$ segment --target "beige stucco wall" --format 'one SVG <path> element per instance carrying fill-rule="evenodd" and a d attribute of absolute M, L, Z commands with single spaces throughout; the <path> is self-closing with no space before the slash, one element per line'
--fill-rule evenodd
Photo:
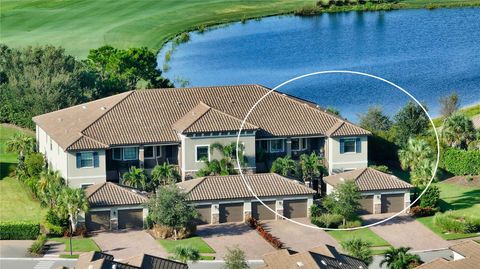
<path fill-rule="evenodd" d="M 224 145 L 227 145 L 237 140 L 237 136 L 219 137 L 190 137 L 182 136 L 181 158 L 182 162 L 181 163 L 182 171 L 187 172 L 196 172 L 204 167 L 204 162 L 197 162 L 195 159 L 196 150 L 196 146 L 205 145 L 211 145 L 215 143 L 220 143 Z M 245 152 L 244 154 L 248 161 L 247 168 L 255 168 L 255 135 L 244 135 L 240 138 L 240 142 L 244 144 Z M 222 156 L 216 149 L 210 154 L 210 159 L 220 159 Z"/>
<path fill-rule="evenodd" d="M 368 136 L 360 136 L 361 149 L 360 153 L 352 152 L 354 153 L 340 153 L 340 138 L 327 138 L 328 150 L 328 156 L 329 174 L 333 174 L 342 172 L 346 170 L 350 170 L 360 168 L 366 168 L 368 165 Z M 350 138 L 357 138 L 355 137 L 347 137 Z M 346 136 L 341 138 L 347 138 Z"/>
<path fill-rule="evenodd" d="M 67 179 L 68 185 L 76 188 L 81 187 L 81 184 L 91 184 L 102 183 L 106 181 L 106 171 L 105 150 L 94 150 L 98 152 L 99 162 L 99 166 L 92 168 L 76 168 L 76 153 L 80 151 L 72 151 L 67 153 L 67 164 L 68 174 Z"/>
<path fill-rule="evenodd" d="M 52 139 L 47 135 L 45 131 L 38 126 L 37 125 L 36 130 L 37 147 L 38 151 L 44 155 L 47 161 L 49 168 L 53 170 L 59 171 L 63 178 L 67 178 L 68 174 L 67 161 L 67 153 Z M 51 142 L 51 147 L 49 146 Z"/>

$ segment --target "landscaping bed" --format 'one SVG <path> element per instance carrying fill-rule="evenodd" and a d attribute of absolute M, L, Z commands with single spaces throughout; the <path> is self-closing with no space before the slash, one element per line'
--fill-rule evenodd
<path fill-rule="evenodd" d="M 73 247 L 72 251 L 75 252 L 84 252 L 97 251 L 101 251 L 101 250 L 97 245 L 93 239 L 89 238 L 83 238 L 76 237 L 72 238 L 72 247 Z M 67 237 L 63 237 L 59 238 L 50 238 L 51 242 L 52 241 L 58 242 L 66 245 L 64 251 L 69 253 L 70 249 L 70 244 L 69 240 L 71 240 Z"/>
<path fill-rule="evenodd" d="M 391 245 L 386 241 L 368 228 L 364 228 L 351 231 L 328 231 L 327 233 L 329 234 L 339 242 L 345 241 L 354 238 L 359 238 L 363 240 L 367 241 L 371 243 L 371 249 L 374 255 L 383 254 L 385 250 L 387 250 Z"/>
<path fill-rule="evenodd" d="M 203 255 L 206 254 L 214 254 L 216 253 L 201 237 L 197 236 L 192 237 L 183 239 L 176 240 L 168 239 L 159 239 L 157 240 L 164 249 L 169 253 L 173 254 L 177 246 L 186 245 L 193 247 L 198 249 L 201 255 L 200 260 L 213 260 L 216 258 L 211 255 Z"/>

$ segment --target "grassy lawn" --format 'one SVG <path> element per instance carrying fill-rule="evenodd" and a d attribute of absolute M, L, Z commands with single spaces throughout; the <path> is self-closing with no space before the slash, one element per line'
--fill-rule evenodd
<path fill-rule="evenodd" d="M 480 104 L 476 104 L 476 105 L 471 106 L 460 109 L 460 112 L 464 113 L 467 116 L 471 118 L 474 116 L 479 115 L 480 113 Z M 439 117 L 434 119 L 433 120 L 436 127 L 440 127 L 443 123 L 443 118 Z"/>
<path fill-rule="evenodd" d="M 72 240 L 73 252 L 84 252 L 97 251 L 101 251 L 99 247 L 97 245 L 92 239 L 88 238 L 73 238 Z M 65 244 L 65 250 L 63 250 L 67 252 L 71 250 L 70 249 L 69 238 L 61 237 L 63 238 L 50 238 L 50 240 L 61 243 Z"/>
<path fill-rule="evenodd" d="M 383 254 L 388 247 L 391 246 L 389 243 L 368 228 L 365 228 L 352 231 L 328 231 L 328 233 L 340 243 L 340 242 L 354 238 L 360 238 L 371 243 L 372 245 L 372 251 L 374 255 L 379 255 Z"/>
<path fill-rule="evenodd" d="M 455 184 L 441 183 L 442 182 L 434 184 L 439 187 L 441 192 L 441 199 L 440 206 L 442 211 L 449 210 L 453 210 L 461 214 L 480 216 L 480 188 L 460 186 Z M 433 216 L 429 217 L 417 218 L 418 222 L 419 221 L 444 239 L 449 240 L 478 236 L 480 234 L 458 234 L 454 233 L 444 234 L 433 222 Z"/>
<path fill-rule="evenodd" d="M 81 58 L 85 58 L 89 50 L 107 44 L 122 48 L 146 46 L 152 49 L 158 49 L 168 40 L 182 32 L 196 29 L 200 26 L 220 24 L 248 18 L 268 16 L 289 13 L 306 5 L 312 5 L 316 2 L 309 0 L 272 0 L 268 1 L 246 0 L 227 1 L 223 0 L 188 1 L 166 0 L 145 0 L 141 1 L 119 0 L 87 0 L 81 1 L 69 0 L 61 1 L 39 0 L 3 0 L 0 15 L 2 19 L 2 42 L 10 46 L 19 47 L 40 44 L 50 44 L 66 48 L 67 52 Z M 480 4 L 480 0 L 436 0 L 435 3 L 445 5 L 461 5 L 471 3 Z M 428 0 L 404 0 L 405 6 L 409 8 L 416 8 L 424 6 L 434 1 Z"/>
<path fill-rule="evenodd" d="M 79 258 L 79 254 L 75 254 L 71 255 L 69 254 L 60 254 L 59 257 L 62 258 L 73 259 L 77 259 Z"/>
<path fill-rule="evenodd" d="M 185 239 L 179 240 L 175 240 L 161 239 L 157 241 L 164 247 L 167 252 L 172 253 L 173 253 L 176 246 L 183 245 L 189 245 L 195 247 L 199 249 L 200 253 L 205 254 L 212 254 L 216 252 L 200 237 L 196 236 Z"/>

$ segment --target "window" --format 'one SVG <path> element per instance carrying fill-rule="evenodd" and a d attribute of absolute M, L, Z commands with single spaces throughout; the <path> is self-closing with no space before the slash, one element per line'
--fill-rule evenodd
<path fill-rule="evenodd" d="M 158 157 L 162 156 L 162 150 L 161 146 L 156 146 L 156 156 Z"/>
<path fill-rule="evenodd" d="M 114 148 L 112 152 L 112 159 L 115 160 L 122 160 L 122 148 Z"/>
<path fill-rule="evenodd" d="M 144 147 L 144 158 L 146 159 L 150 159 L 154 158 L 154 153 L 153 146 L 148 146 Z"/>
<path fill-rule="evenodd" d="M 80 155 L 80 168 L 87 168 L 94 167 L 94 156 L 93 152 L 81 152 Z"/>
<path fill-rule="evenodd" d="M 209 146 L 207 145 L 205 146 L 196 146 L 196 162 L 201 162 L 205 160 L 210 160 L 209 151 Z"/>
<path fill-rule="evenodd" d="M 294 151 L 299 151 L 301 149 L 300 142 L 300 138 L 295 138 L 297 139 L 292 139 L 291 142 L 291 149 Z"/>
<path fill-rule="evenodd" d="M 136 147 L 129 147 L 127 148 L 123 148 L 123 160 L 137 160 L 138 158 L 138 148 Z"/>
<path fill-rule="evenodd" d="M 283 152 L 284 150 L 284 140 L 282 139 L 277 139 L 275 140 L 271 140 L 270 143 L 270 152 Z"/>
<path fill-rule="evenodd" d="M 343 139 L 343 152 L 341 153 L 352 153 L 356 152 L 356 139 L 352 138 L 348 138 L 350 139 Z M 342 140 L 341 143 L 342 145 Z"/>

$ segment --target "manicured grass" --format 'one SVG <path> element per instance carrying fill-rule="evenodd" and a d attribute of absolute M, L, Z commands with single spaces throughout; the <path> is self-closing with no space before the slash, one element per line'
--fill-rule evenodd
<path fill-rule="evenodd" d="M 440 205 L 442 211 L 451 210 L 461 214 L 480 216 L 480 188 L 460 186 L 455 184 L 443 183 L 442 182 L 434 184 L 439 187 L 441 200 Z M 428 217 L 418 218 L 416 219 L 435 233 L 447 240 L 459 239 L 464 238 L 477 236 L 480 235 L 475 233 L 469 234 L 460 234 L 452 233 L 446 234 L 442 232 L 442 230 L 433 223 L 433 216 Z"/>
<path fill-rule="evenodd" d="M 480 114 L 480 104 L 476 104 L 476 105 L 471 106 L 460 109 L 459 111 L 465 114 L 466 116 L 471 118 L 475 116 Z M 435 126 L 438 127 L 442 126 L 443 122 L 443 118 L 442 117 L 438 117 L 438 118 L 433 119 Z"/>
<path fill-rule="evenodd" d="M 0 180 L 0 221 L 28 221 L 41 222 L 46 212 L 46 209 L 40 207 L 39 202 L 32 199 L 30 194 L 23 184 L 14 178 L 7 177 Z"/>
<path fill-rule="evenodd" d="M 207 254 L 211 254 L 216 252 L 200 237 L 196 236 L 195 237 L 191 237 L 186 239 L 179 240 L 175 240 L 161 239 L 157 241 L 164 247 L 167 252 L 172 253 L 173 253 L 176 246 L 183 245 L 189 245 L 195 247 L 199 249 L 200 253 Z"/>
<path fill-rule="evenodd" d="M 59 257 L 62 258 L 73 259 L 77 259 L 79 258 L 79 254 L 75 254 L 71 255 L 69 254 L 60 254 Z"/>
<path fill-rule="evenodd" d="M 97 245 L 92 239 L 88 238 L 73 238 L 72 240 L 73 252 L 84 252 L 97 251 L 101 251 L 99 247 Z M 63 250 L 67 252 L 71 250 L 70 249 L 69 238 L 64 237 L 60 238 L 50 238 L 50 240 L 57 242 L 59 242 L 65 244 L 65 250 Z"/>
<path fill-rule="evenodd" d="M 362 228 L 364 229 L 360 229 L 351 231 L 328 231 L 328 233 L 338 241 L 340 242 L 354 238 L 360 238 L 364 240 L 369 241 L 372 245 L 372 247 L 375 247 L 390 246 L 390 244 L 371 230 L 368 228 Z"/>
<path fill-rule="evenodd" d="M 62 1 L 40 0 L 3 0 L 0 15 L 2 19 L 2 27 L 1 36 L 2 42 L 10 46 L 19 47 L 40 44 L 50 44 L 66 48 L 67 52 L 81 58 L 85 58 L 89 50 L 107 44 L 122 48 L 146 46 L 152 49 L 158 49 L 168 40 L 182 32 L 194 30 L 201 26 L 220 24 L 250 18 L 289 13 L 307 5 L 313 5 L 316 1 L 306 0 L 274 0 L 268 1 L 246 0 L 229 1 L 221 0 L 188 1 L 168 0 L 145 0 L 141 1 L 121 0 L 86 0 L 82 1 L 68 0 Z M 456 6 L 468 4 L 480 4 L 479 0 L 438 0 L 434 3 L 446 6 Z M 431 3 L 431 0 L 406 0 L 402 2 L 406 8 L 415 8 L 424 7 Z"/>
<path fill-rule="evenodd" d="M 213 256 L 209 256 L 201 255 L 200 258 L 200 260 L 208 260 L 206 261 L 211 260 L 215 260 L 215 257 Z"/>

